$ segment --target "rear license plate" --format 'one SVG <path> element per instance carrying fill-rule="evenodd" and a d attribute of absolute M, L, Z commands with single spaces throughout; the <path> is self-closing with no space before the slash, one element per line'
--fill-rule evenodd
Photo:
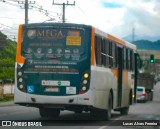
<path fill-rule="evenodd" d="M 55 88 L 47 87 L 45 88 L 45 92 L 59 92 L 59 88 Z"/>

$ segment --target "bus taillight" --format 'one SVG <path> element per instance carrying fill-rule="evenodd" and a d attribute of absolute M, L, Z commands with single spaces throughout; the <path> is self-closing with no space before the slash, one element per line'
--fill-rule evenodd
<path fill-rule="evenodd" d="M 146 92 L 144 92 L 143 91 L 142 96 L 146 96 Z"/>
<path fill-rule="evenodd" d="M 83 94 L 89 90 L 90 80 L 90 75 L 87 71 L 86 73 L 84 73 L 81 83 L 79 94 Z"/>
<path fill-rule="evenodd" d="M 21 69 L 21 67 L 18 63 L 17 66 L 17 88 L 21 91 L 25 92 L 24 82 L 23 73 Z"/>
<path fill-rule="evenodd" d="M 84 75 L 84 79 L 85 77 L 87 79 L 89 76 L 88 72 L 87 74 L 86 72 Z"/>

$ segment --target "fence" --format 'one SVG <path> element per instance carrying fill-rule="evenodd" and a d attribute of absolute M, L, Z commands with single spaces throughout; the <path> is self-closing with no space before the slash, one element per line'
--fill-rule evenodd
<path fill-rule="evenodd" d="M 0 98 L 1 98 L 5 95 L 13 95 L 14 93 L 14 84 L 13 83 L 7 84 L 2 84 L 4 83 L 0 84 Z"/>

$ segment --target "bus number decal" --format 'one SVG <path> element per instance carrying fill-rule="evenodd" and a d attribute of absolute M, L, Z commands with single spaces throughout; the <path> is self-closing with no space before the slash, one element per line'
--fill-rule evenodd
<path fill-rule="evenodd" d="M 81 37 L 77 36 L 67 36 L 66 39 L 66 45 L 77 46 L 81 46 Z"/>

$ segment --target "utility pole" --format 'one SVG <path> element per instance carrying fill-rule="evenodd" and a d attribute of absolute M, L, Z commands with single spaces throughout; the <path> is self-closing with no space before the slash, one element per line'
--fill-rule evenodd
<path fill-rule="evenodd" d="M 55 3 L 54 0 L 53 1 L 53 5 L 59 5 L 63 6 L 63 13 L 62 18 L 62 22 L 65 23 L 65 6 L 70 6 L 68 5 L 72 6 L 75 6 L 75 0 L 73 4 L 69 4 L 68 0 L 67 3 Z"/>
<path fill-rule="evenodd" d="M 31 4 L 35 4 L 35 1 L 31 1 L 25 0 L 25 2 L 23 1 L 18 1 L 18 4 L 23 4 L 25 6 L 19 6 L 23 9 L 25 9 L 25 24 L 28 24 L 28 13 L 29 5 Z"/>
<path fill-rule="evenodd" d="M 28 0 L 25 0 L 25 24 L 28 24 Z"/>
<path fill-rule="evenodd" d="M 135 39 L 135 28 L 133 26 L 132 33 L 132 43 L 134 43 Z"/>

